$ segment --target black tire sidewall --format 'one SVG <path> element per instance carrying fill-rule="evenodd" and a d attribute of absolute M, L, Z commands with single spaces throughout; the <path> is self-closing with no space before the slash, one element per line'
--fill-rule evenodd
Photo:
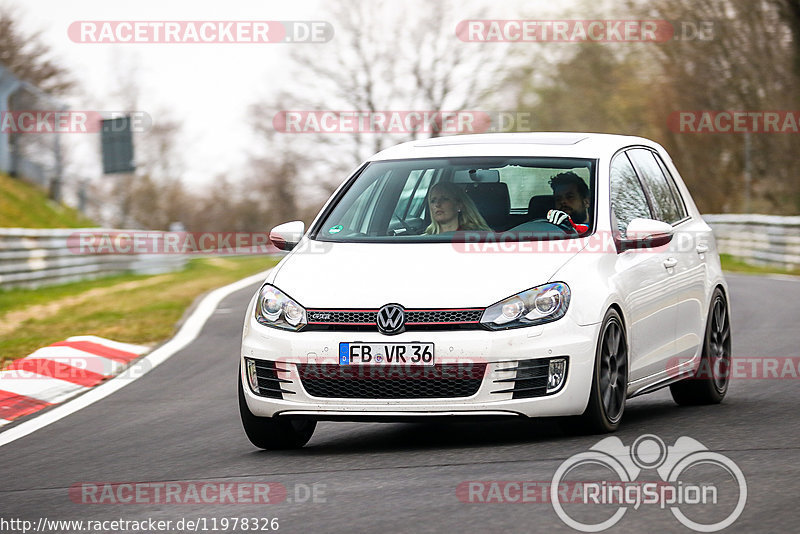
<path fill-rule="evenodd" d="M 300 424 L 296 426 L 292 420 L 276 420 L 269 418 L 256 416 L 250 411 L 245 399 L 241 365 L 237 379 L 238 387 L 238 398 L 241 420 L 244 431 L 251 443 L 257 447 L 270 450 L 299 448 L 306 444 L 312 436 L 316 426 L 316 421 L 310 420 L 305 420 Z"/>
<path fill-rule="evenodd" d="M 730 331 L 730 312 L 726 298 L 720 289 L 716 287 L 711 299 L 706 327 L 703 348 L 703 352 L 698 372 L 702 370 L 704 365 L 706 370 L 709 374 L 705 381 L 712 396 L 721 400 L 727 392 L 729 386 L 730 380 L 726 380 L 723 390 L 718 390 L 714 382 L 713 375 L 714 370 L 712 367 L 710 356 L 711 344 L 711 335 L 716 303 L 720 300 L 725 310 L 728 323 L 728 328 Z M 727 372 L 730 373 L 730 360 L 728 364 Z"/>
<path fill-rule="evenodd" d="M 611 421 L 606 412 L 602 400 L 602 395 L 600 387 L 601 352 L 606 332 L 610 323 L 615 322 L 620 329 L 625 348 L 626 368 L 626 390 L 629 373 L 628 343 L 626 331 L 620 314 L 612 307 L 606 314 L 603 321 L 598 335 L 595 353 L 595 363 L 590 394 L 589 403 L 584 414 L 587 423 L 596 430 L 603 432 L 613 432 L 618 428 L 624 414 L 625 404 L 625 398 L 616 421 Z"/>

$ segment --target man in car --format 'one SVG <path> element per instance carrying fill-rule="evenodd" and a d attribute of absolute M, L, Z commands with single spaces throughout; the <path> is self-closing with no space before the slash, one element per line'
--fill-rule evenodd
<path fill-rule="evenodd" d="M 569 171 L 555 175 L 550 181 L 553 192 L 555 209 L 548 211 L 547 220 L 553 224 L 557 225 L 569 233 L 576 233 L 581 234 L 587 232 L 589 228 L 589 189 L 586 183 L 575 172 Z"/>

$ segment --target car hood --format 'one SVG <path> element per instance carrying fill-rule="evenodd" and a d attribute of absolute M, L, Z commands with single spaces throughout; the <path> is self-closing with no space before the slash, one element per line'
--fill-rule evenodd
<path fill-rule="evenodd" d="M 398 303 L 407 308 L 434 308 L 485 307 L 514 294 L 549 281 L 582 247 L 580 240 L 572 240 L 562 251 L 542 253 L 530 249 L 522 252 L 480 251 L 467 252 L 454 243 L 331 243 L 304 239 L 267 280 L 307 308 L 359 308 L 376 309 L 388 303 Z"/>

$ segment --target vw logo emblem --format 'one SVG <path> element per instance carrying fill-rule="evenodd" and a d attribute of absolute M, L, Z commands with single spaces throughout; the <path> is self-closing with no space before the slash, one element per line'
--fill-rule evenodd
<path fill-rule="evenodd" d="M 405 329 L 405 312 L 403 307 L 397 304 L 387 304 L 379 309 L 376 321 L 378 329 L 382 334 L 391 335 L 402 333 Z"/>

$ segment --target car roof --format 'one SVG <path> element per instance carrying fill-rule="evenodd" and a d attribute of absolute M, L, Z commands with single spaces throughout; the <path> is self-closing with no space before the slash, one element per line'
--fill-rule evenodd
<path fill-rule="evenodd" d="M 610 134 L 567 132 L 526 132 L 524 133 L 502 133 L 459 135 L 424 139 L 403 143 L 384 150 L 371 157 L 369 161 L 422 158 L 483 156 L 532 157 L 567 157 L 598 158 L 609 157 L 622 148 L 633 145 L 642 145 L 660 149 L 658 144 L 645 138 Z"/>

